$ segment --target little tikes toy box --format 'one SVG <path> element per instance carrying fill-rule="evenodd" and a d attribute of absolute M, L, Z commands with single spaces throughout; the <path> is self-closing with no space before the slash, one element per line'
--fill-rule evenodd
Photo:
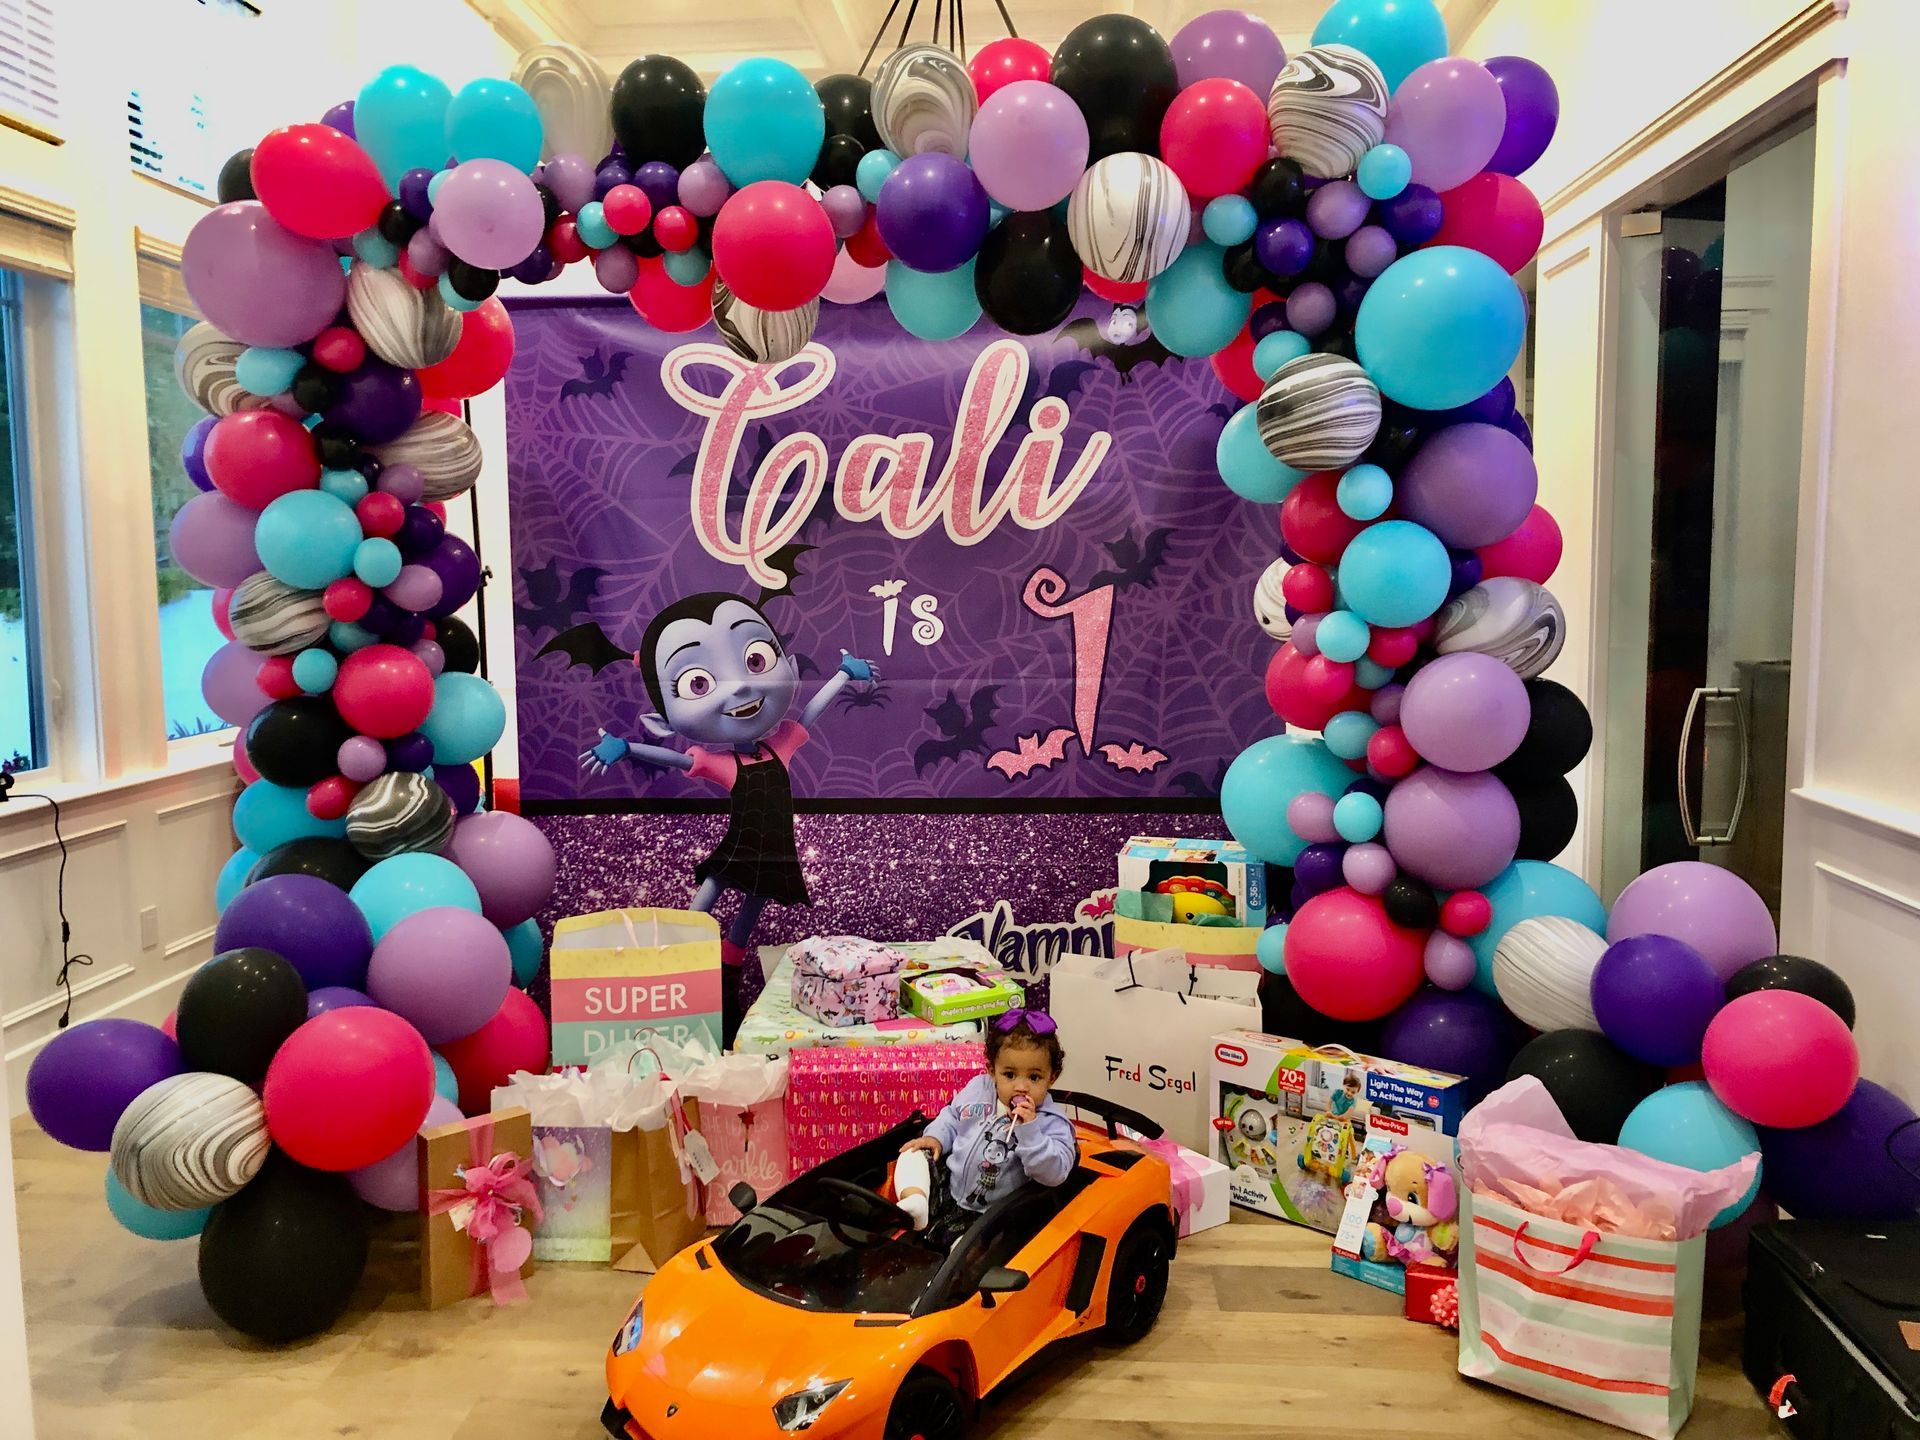
<path fill-rule="evenodd" d="M 1229 1193 L 1234 1204 L 1335 1234 L 1372 1117 L 1393 1121 L 1391 1129 L 1424 1130 L 1443 1136 L 1454 1136 L 1465 1109 L 1464 1079 L 1330 1047 L 1312 1048 L 1298 1041 L 1246 1029 L 1215 1035 L 1210 1066 L 1210 1095 L 1218 1158 L 1229 1168 Z"/>

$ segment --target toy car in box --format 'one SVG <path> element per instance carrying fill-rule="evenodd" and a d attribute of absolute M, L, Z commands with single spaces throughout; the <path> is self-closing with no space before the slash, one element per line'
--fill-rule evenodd
<path fill-rule="evenodd" d="M 1131 838 L 1119 856 L 1114 918 L 1115 954 L 1124 956 L 1138 950 L 1180 949 L 1191 964 L 1258 970 L 1255 948 L 1268 919 L 1266 865 L 1233 841 L 1139 836 Z"/>
<path fill-rule="evenodd" d="M 1240 1029 L 1215 1036 L 1209 1073 L 1218 1158 L 1229 1167 L 1229 1192 L 1233 1203 L 1329 1233 L 1337 1232 L 1373 1116 L 1393 1122 L 1393 1128 L 1453 1136 L 1465 1111 L 1464 1079 L 1330 1047 L 1316 1049 L 1298 1041 Z"/>

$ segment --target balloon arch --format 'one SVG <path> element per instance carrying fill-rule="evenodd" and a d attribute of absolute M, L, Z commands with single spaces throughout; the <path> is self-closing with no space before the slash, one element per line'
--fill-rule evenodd
<path fill-rule="evenodd" d="M 499 279 L 545 284 L 579 261 L 661 330 L 707 326 L 747 359 L 778 366 L 808 344 L 821 304 L 884 299 L 902 327 L 927 341 L 957 338 L 983 319 L 1018 335 L 1057 327 L 1085 289 L 1143 314 L 1170 353 L 1204 357 L 1243 404 L 1219 435 L 1220 477 L 1242 497 L 1278 508 L 1278 556 L 1252 596 L 1255 619 L 1277 643 L 1264 683 L 1285 732 L 1253 744 L 1225 772 L 1223 817 L 1249 850 L 1291 871 L 1290 921 L 1265 932 L 1271 1022 L 1495 1084 L 1512 1069 L 1542 1075 L 1587 1139 L 1617 1139 L 1704 1169 L 1764 1143 L 1775 1194 L 1801 1214 L 1913 1211 L 1917 1182 L 1878 1156 L 1910 1110 L 1858 1076 L 1846 987 L 1814 962 L 1780 956 L 1766 906 L 1730 872 L 1688 862 L 1642 876 L 1612 908 L 1553 858 L 1573 833 L 1572 771 L 1592 740 L 1586 710 L 1542 672 L 1564 643 L 1563 614 L 1545 586 L 1561 555 L 1510 380 L 1527 315 L 1515 279 L 1543 236 L 1542 209 L 1520 178 L 1551 140 L 1559 102 L 1546 72 L 1523 58 L 1453 58 L 1432 0 L 1338 0 L 1292 59 L 1262 21 L 1237 11 L 1204 14 L 1168 41 L 1131 16 L 1090 18 L 1052 51 L 1009 36 L 962 60 L 934 43 L 904 46 L 868 81 L 753 58 L 706 85 L 671 56 L 636 59 L 612 84 L 578 51 L 550 45 L 457 92 L 413 66 L 389 67 L 319 122 L 288 125 L 232 159 L 183 252 L 184 281 L 204 317 L 180 342 L 180 382 L 207 411 L 181 456 L 199 490 L 172 525 L 173 558 L 209 586 L 227 644 L 205 668 L 205 696 L 243 734 L 235 854 L 220 876 L 216 957 L 190 979 L 168 1028 L 108 1018 L 61 1033 L 31 1067 L 30 1106 L 56 1140 L 109 1155 L 107 1203 L 139 1235 L 199 1238 L 202 1288 L 224 1321 L 270 1341 L 321 1331 L 345 1308 L 368 1254 L 367 1205 L 414 1208 L 413 1138 L 424 1123 L 482 1109 L 495 1082 L 548 1062 L 545 1020 L 521 987 L 537 973 L 555 856 L 532 824 L 482 809 L 473 764 L 501 738 L 506 715 L 457 612 L 478 590 L 479 562 L 444 519 L 482 467 L 460 403 L 503 379 L 515 345 Z M 1671 1068 L 1704 1064 L 1705 1083 L 1663 1084 Z"/>

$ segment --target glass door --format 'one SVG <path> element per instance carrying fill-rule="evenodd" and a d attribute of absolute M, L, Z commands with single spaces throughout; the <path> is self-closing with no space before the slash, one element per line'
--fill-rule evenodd
<path fill-rule="evenodd" d="M 1814 134 L 1809 116 L 1739 155 L 1718 175 L 1694 176 L 1692 193 L 1623 217 L 1615 385 L 1616 446 L 1610 528 L 1602 881 L 1609 897 L 1647 867 L 1695 858 L 1736 869 L 1778 913 L 1787 750 L 1787 718 L 1812 217 Z"/>

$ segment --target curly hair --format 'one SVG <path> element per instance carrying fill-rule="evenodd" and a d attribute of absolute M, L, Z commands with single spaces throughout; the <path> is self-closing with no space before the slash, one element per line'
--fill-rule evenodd
<path fill-rule="evenodd" d="M 1022 1019 L 1010 1029 L 998 1029 L 989 1024 L 986 1039 L 986 1059 L 989 1070 L 993 1067 L 1001 1051 L 1008 1047 L 1042 1049 L 1047 1054 L 1055 1079 L 1064 1071 L 1065 1054 L 1056 1032 L 1038 1033 L 1032 1029 L 1026 1020 Z"/>

